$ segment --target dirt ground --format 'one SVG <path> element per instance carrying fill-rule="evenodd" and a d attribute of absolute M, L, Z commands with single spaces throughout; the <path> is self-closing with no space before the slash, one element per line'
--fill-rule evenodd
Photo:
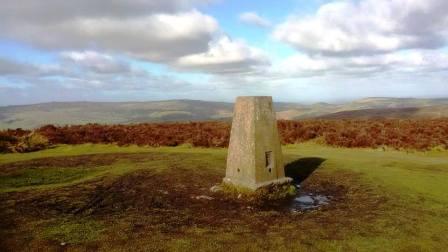
<path fill-rule="evenodd" d="M 167 160 L 167 168 L 162 170 L 140 169 L 121 176 L 103 176 L 78 184 L 41 190 L 29 190 L 21 192 L 0 193 L 0 211 L 1 245 L 3 251 L 46 250 L 62 251 L 69 250 L 90 250 L 129 249 L 131 243 L 133 250 L 159 249 L 165 251 L 164 241 L 193 236 L 200 244 L 203 239 L 214 239 L 224 233 L 233 237 L 241 236 L 241 242 L 248 237 L 255 239 L 263 249 L 271 249 L 276 243 L 263 243 L 263 237 L 269 236 L 280 237 L 285 243 L 300 244 L 313 248 L 313 241 L 321 239 L 332 240 L 344 239 L 348 232 L 370 233 L 379 231 L 370 223 L 384 210 L 389 199 L 360 183 L 358 174 L 343 171 L 331 172 L 317 169 L 324 160 L 289 158 L 290 163 L 286 171 L 289 176 L 294 176 L 297 182 L 301 182 L 300 193 L 311 193 L 330 196 L 330 203 L 313 210 L 292 211 L 291 206 L 292 199 L 270 203 L 256 204 L 226 197 L 219 193 L 212 193 L 208 188 L 220 182 L 224 174 L 224 163 L 213 169 L 206 168 L 207 164 L 198 162 L 196 169 L 182 164 L 182 160 L 192 159 L 192 155 L 175 153 L 167 154 L 158 153 L 142 154 L 109 154 L 40 159 L 1 165 L 0 170 L 2 174 L 10 174 L 27 168 L 42 169 L 53 167 L 93 167 L 110 165 L 119 160 L 124 160 L 145 165 L 155 160 Z M 64 241 L 64 236 L 44 236 L 49 227 L 66 223 L 101 223 L 94 232 L 95 237 L 74 242 Z M 217 239 L 218 248 L 232 247 L 229 240 Z M 295 171 L 296 167 L 306 167 L 300 172 Z"/>

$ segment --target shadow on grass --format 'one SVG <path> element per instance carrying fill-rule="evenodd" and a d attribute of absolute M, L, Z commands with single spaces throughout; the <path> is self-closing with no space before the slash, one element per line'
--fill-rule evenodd
<path fill-rule="evenodd" d="M 321 158 L 315 157 L 309 157 L 305 158 L 302 158 L 289 163 L 285 166 L 285 176 L 293 178 L 294 182 L 296 183 L 300 183 L 302 182 L 310 176 L 310 175 L 326 160 Z"/>

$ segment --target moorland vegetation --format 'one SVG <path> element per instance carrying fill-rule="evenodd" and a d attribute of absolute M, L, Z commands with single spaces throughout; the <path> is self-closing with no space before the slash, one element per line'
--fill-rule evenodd
<path fill-rule="evenodd" d="M 63 126 L 48 125 L 38 128 L 33 131 L 18 129 L 0 131 L 0 152 L 23 152 L 37 150 L 47 147 L 46 138 L 50 144 L 74 144 L 93 143 L 148 146 L 177 146 L 185 144 L 197 147 L 228 147 L 231 124 L 223 121 L 209 121 L 205 122 L 151 123 L 120 125 L 112 125 L 94 124 Z M 382 148 L 428 150 L 435 148 L 448 149 L 448 118 L 443 119 L 421 120 L 416 119 L 408 120 L 393 119 L 359 120 L 309 120 L 297 121 L 279 120 L 278 126 L 282 144 L 295 144 L 310 141 L 314 141 L 331 146 L 353 148 Z"/>

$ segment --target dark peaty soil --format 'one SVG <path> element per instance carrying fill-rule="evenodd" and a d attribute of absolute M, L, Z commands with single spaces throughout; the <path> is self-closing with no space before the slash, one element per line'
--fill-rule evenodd
<path fill-rule="evenodd" d="M 180 162 L 174 161 L 190 157 L 182 154 L 145 154 L 93 155 L 65 158 L 53 158 L 30 161 L 35 167 L 62 167 L 89 166 L 110 164 L 119 159 L 128 158 L 137 162 L 160 159 L 172 159 L 168 169 L 161 171 L 141 170 L 118 177 L 104 177 L 84 183 L 56 189 L 7 193 L 0 194 L 0 227 L 4 233 L 0 245 L 7 250 L 15 250 L 23 248 L 30 231 L 24 228 L 29 221 L 63 218 L 75 219 L 84 218 L 98 220 L 111 225 L 103 233 L 112 238 L 121 228 L 130 229 L 132 233 L 125 242 L 130 242 L 155 232 L 161 233 L 169 237 L 176 237 L 184 234 L 185 230 L 191 227 L 232 232 L 235 227 L 241 227 L 254 236 L 261 236 L 274 232 L 285 237 L 285 242 L 289 239 L 303 239 L 304 242 L 312 239 L 342 239 L 347 231 L 355 227 L 361 232 L 375 232 L 374 227 L 369 225 L 385 208 L 388 199 L 362 184 L 357 174 L 346 172 L 334 172 L 317 170 L 307 176 L 301 184 L 301 192 L 311 192 L 331 197 L 330 204 L 323 206 L 316 210 L 299 212 L 291 212 L 289 206 L 291 202 L 285 201 L 261 205 L 228 198 L 210 192 L 209 188 L 220 181 L 224 175 L 224 169 L 206 169 L 199 164 L 197 170 L 182 166 Z M 31 163 L 22 162 L 7 166 L 9 171 L 23 168 Z M 39 248 L 58 248 L 58 243 L 39 243 Z M 95 241 L 94 249 L 100 248 L 104 245 L 115 241 Z M 86 248 L 93 244 L 74 244 L 74 248 Z M 117 243 L 116 246 L 127 247 L 122 243 Z M 23 230 L 27 235 L 13 230 Z"/>

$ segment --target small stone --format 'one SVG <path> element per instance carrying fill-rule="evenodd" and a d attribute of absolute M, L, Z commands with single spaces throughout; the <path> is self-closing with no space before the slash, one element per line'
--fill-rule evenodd
<path fill-rule="evenodd" d="M 329 204 L 329 199 L 327 197 L 319 195 L 315 196 L 314 198 L 317 202 L 318 205 L 325 205 Z"/>
<path fill-rule="evenodd" d="M 199 195 L 201 196 L 197 196 L 194 198 L 198 200 L 202 199 L 209 200 L 213 200 L 214 198 L 209 196 L 203 195 Z"/>
<path fill-rule="evenodd" d="M 60 244 L 61 246 L 65 246 L 67 244 L 65 242 L 61 242 Z"/>
<path fill-rule="evenodd" d="M 297 202 L 303 204 L 308 204 L 306 205 L 310 204 L 309 205 L 314 203 L 314 199 L 312 197 L 305 195 L 306 196 L 301 196 L 294 199 Z"/>
<path fill-rule="evenodd" d="M 237 198 L 240 199 L 242 198 L 242 194 L 240 194 L 242 193 L 238 194 Z"/>
<path fill-rule="evenodd" d="M 215 192 L 214 193 L 223 191 L 223 188 L 219 185 L 215 185 L 211 187 L 210 190 L 211 192 Z"/>

